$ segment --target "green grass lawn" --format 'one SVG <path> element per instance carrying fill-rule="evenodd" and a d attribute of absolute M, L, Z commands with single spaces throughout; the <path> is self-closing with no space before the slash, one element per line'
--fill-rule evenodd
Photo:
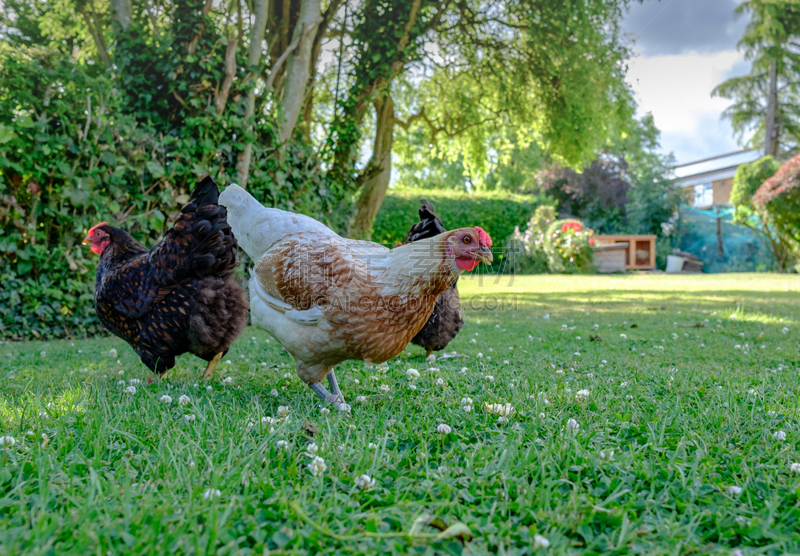
<path fill-rule="evenodd" d="M 150 374 L 127 345 L 115 338 L 0 345 L 0 434 L 16 439 L 0 449 L 0 554 L 551 554 L 751 554 L 800 553 L 800 465 L 800 430 L 798 426 L 800 277 L 783 275 L 613 276 L 462 279 L 459 285 L 468 310 L 463 331 L 447 349 L 464 355 L 427 364 L 415 345 L 383 369 L 349 361 L 336 369 L 352 414 L 324 413 L 312 392 L 294 374 L 292 359 L 262 330 L 248 328 L 226 357 L 211 385 L 197 384 L 205 363 L 187 354 L 159 383 L 145 384 Z M 507 404 L 514 408 L 504 424 L 484 404 Z M 325 465 L 312 474 L 313 441 Z M 355 479 L 365 473 L 376 482 L 362 489 Z M 416 368 L 422 376 L 410 382 L 407 369 Z M 471 411 L 464 411 L 462 398 L 472 398 Z M 455 525 L 444 538 L 436 538 L 442 528 Z M 447 435 L 436 430 L 442 423 L 452 428 Z"/>

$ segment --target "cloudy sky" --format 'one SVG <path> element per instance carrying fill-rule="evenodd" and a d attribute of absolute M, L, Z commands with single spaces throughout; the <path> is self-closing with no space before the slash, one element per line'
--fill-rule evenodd
<path fill-rule="evenodd" d="M 664 152 L 673 152 L 679 164 L 740 149 L 728 122 L 720 120 L 720 114 L 731 102 L 725 99 L 711 97 L 712 89 L 727 78 L 748 73 L 749 65 L 736 47 L 747 23 L 746 17 L 733 15 L 738 0 L 645 0 L 632 5 L 623 23 L 624 27 L 635 39 L 635 56 L 629 63 L 628 80 L 636 95 L 640 113 L 652 112 L 657 126 L 661 131 L 661 144 Z"/>

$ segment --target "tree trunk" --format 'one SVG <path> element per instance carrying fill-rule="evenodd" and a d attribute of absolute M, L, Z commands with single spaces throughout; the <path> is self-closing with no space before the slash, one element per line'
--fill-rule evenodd
<path fill-rule="evenodd" d="M 310 62 L 316 29 L 321 21 L 320 0 L 302 0 L 299 19 L 294 29 L 293 41 L 299 39 L 299 43 L 288 59 L 282 106 L 284 120 L 281 125 L 280 138 L 282 142 L 286 142 L 291 137 L 306 97 L 306 90 L 310 75 Z"/>
<path fill-rule="evenodd" d="M 119 24 L 124 31 L 130 26 L 132 15 L 132 0 L 111 0 L 111 7 L 113 20 Z"/>
<path fill-rule="evenodd" d="M 89 16 L 84 8 L 79 8 L 79 12 L 83 18 L 88 28 L 103 63 L 106 67 L 110 67 L 110 60 L 104 40 L 103 35 L 103 31 L 97 18 Z"/>
<path fill-rule="evenodd" d="M 767 107 L 765 131 L 765 156 L 768 155 L 776 156 L 778 149 L 778 132 L 776 124 L 777 104 L 777 61 L 773 59 L 770 61 L 768 73 L 768 90 Z"/>
<path fill-rule="evenodd" d="M 260 64 L 262 52 L 262 44 L 265 33 L 267 19 L 269 0 L 254 0 L 255 19 L 250 34 L 250 44 L 248 50 L 248 63 L 250 72 L 249 77 L 254 79 L 258 72 L 257 68 Z M 249 171 L 252 155 L 252 143 L 248 142 L 238 158 L 237 163 L 237 181 L 241 187 L 246 188 L 249 177 Z M 255 103 L 255 89 L 253 86 L 248 93 L 245 117 L 247 121 L 247 132 L 252 134 L 253 126 L 252 119 L 254 115 Z"/>
<path fill-rule="evenodd" d="M 348 231 L 348 236 L 357 239 L 370 239 L 374 220 L 381 206 L 387 191 L 391 175 L 391 154 L 393 143 L 394 116 L 393 101 L 391 94 L 387 92 L 374 101 L 377 114 L 376 130 L 371 161 L 365 171 L 365 177 L 356 206 L 356 213 Z"/>

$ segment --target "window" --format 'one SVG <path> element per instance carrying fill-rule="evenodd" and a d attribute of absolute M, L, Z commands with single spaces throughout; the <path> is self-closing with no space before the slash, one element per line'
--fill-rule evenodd
<path fill-rule="evenodd" d="M 699 184 L 694 186 L 694 200 L 693 207 L 708 207 L 713 205 L 713 186 L 710 182 L 706 184 Z"/>

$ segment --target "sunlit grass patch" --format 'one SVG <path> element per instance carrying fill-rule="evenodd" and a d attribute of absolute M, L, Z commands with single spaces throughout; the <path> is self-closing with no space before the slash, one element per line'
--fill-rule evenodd
<path fill-rule="evenodd" d="M 248 328 L 221 363 L 209 385 L 199 381 L 205 363 L 191 356 L 180 357 L 177 367 L 155 383 L 128 346 L 115 338 L 0 345 L 0 440 L 0 471 L 0 554 L 69 553 L 354 553 L 531 554 L 618 553 L 667 554 L 696 552 L 729 554 L 736 548 L 775 554 L 799 552 L 800 433 L 797 317 L 800 279 L 774 275 L 644 276 L 516 277 L 513 286 L 458 282 L 464 300 L 501 294 L 518 295 L 517 306 L 467 306 L 464 330 L 447 349 L 448 356 L 429 363 L 415 346 L 383 367 L 348 361 L 336 368 L 351 413 L 323 412 L 318 400 L 295 375 L 292 358 L 262 331 Z"/>

